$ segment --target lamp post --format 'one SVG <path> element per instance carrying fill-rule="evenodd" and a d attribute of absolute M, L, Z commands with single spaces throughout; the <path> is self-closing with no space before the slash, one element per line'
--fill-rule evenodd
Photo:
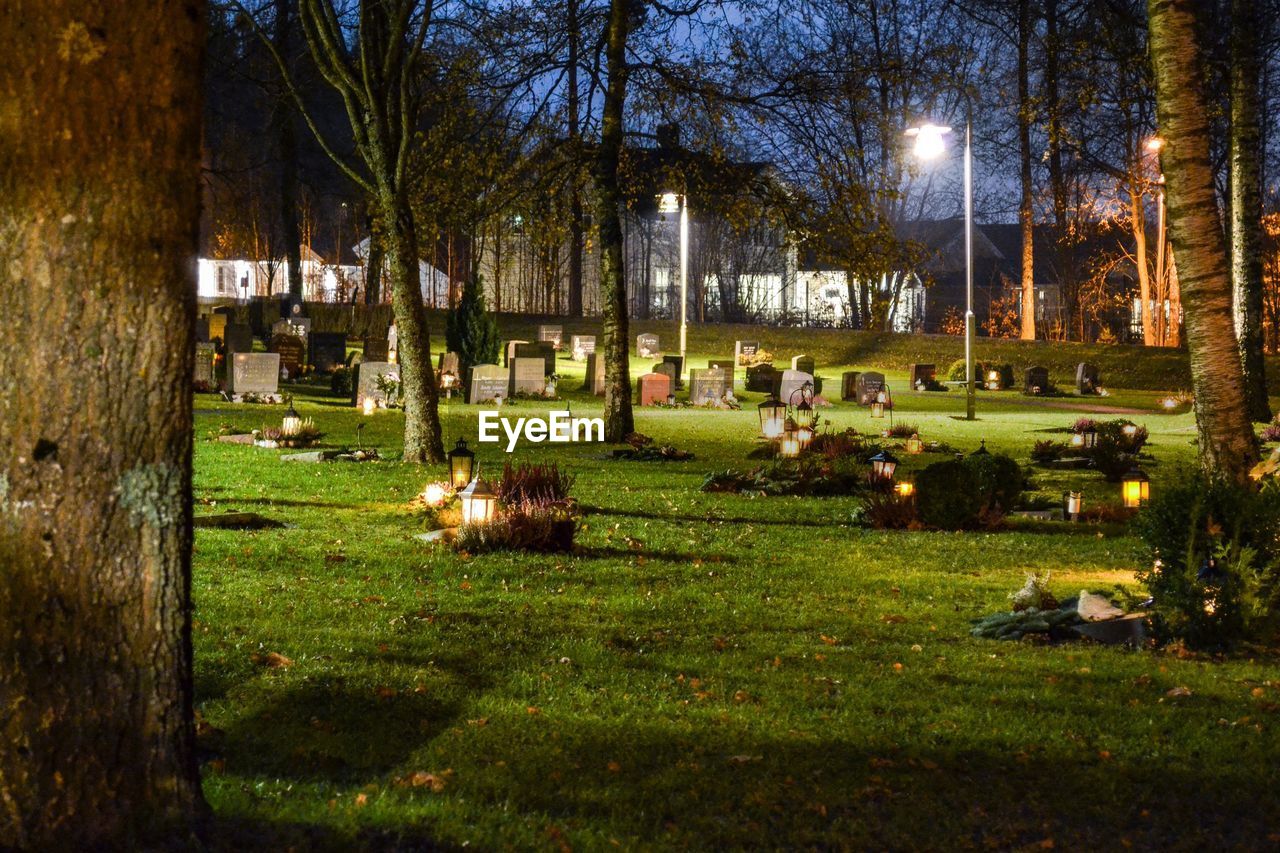
<path fill-rule="evenodd" d="M 679 348 L 681 360 L 681 369 L 684 369 L 686 358 L 687 328 L 687 276 L 688 254 L 688 211 L 687 196 L 669 191 L 663 193 L 659 198 L 659 211 L 664 214 L 671 213 L 679 213 L 680 316 L 679 339 Z"/>
<path fill-rule="evenodd" d="M 973 341 L 975 330 L 975 315 L 973 309 L 973 235 L 972 148 L 972 105 L 966 97 L 967 108 L 965 129 L 964 168 L 966 284 L 965 342 L 966 380 L 966 420 L 974 420 L 976 416 L 976 382 L 973 353 Z M 922 161 L 935 159 L 945 152 L 945 135 L 952 132 L 951 128 L 925 123 L 919 127 L 907 129 L 906 134 L 915 139 L 914 152 Z"/>

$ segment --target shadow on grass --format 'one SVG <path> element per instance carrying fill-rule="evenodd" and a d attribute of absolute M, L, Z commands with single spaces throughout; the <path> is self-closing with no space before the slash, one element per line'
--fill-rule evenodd
<path fill-rule="evenodd" d="M 587 505 L 580 505 L 583 515 L 602 515 L 676 522 L 717 523 L 763 525 L 771 525 L 789 527 L 802 527 L 829 528 L 832 523 L 828 520 L 806 520 L 787 517 L 783 519 L 761 517 L 696 515 L 628 510 Z"/>
<path fill-rule="evenodd" d="M 628 548 L 617 548 L 576 546 L 573 552 L 573 556 L 591 559 L 623 559 L 637 557 L 642 557 L 647 561 L 686 565 L 696 560 L 706 559 L 708 555 L 704 552 L 686 552 L 654 551 L 646 549 L 635 550 Z M 717 555 L 716 563 L 731 564 L 739 562 L 736 558 Z"/>
<path fill-rule="evenodd" d="M 215 816 L 204 822 L 198 831 L 206 850 L 221 853 L 239 853 L 243 851 L 318 851 L 322 853 L 347 853 L 351 851 L 385 851 L 389 853 L 426 853 L 430 851 L 458 851 L 463 847 L 437 843 L 425 828 L 413 827 L 400 830 L 371 827 L 362 828 L 352 835 L 324 825 Z"/>
<path fill-rule="evenodd" d="M 321 501 L 306 501 L 276 498 L 227 498 L 226 503 L 231 504 L 239 504 L 286 507 L 301 507 L 331 509 L 358 509 L 366 505 L 361 503 L 340 503 Z"/>

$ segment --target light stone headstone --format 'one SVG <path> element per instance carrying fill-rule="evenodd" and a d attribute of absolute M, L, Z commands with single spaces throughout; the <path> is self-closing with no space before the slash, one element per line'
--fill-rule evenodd
<path fill-rule="evenodd" d="M 508 389 L 509 396 L 513 398 L 519 394 L 543 396 L 546 388 L 545 373 L 545 364 L 542 358 L 517 357 L 512 359 L 509 366 L 510 378 Z"/>
<path fill-rule="evenodd" d="M 573 335 L 571 339 L 571 352 L 574 360 L 585 360 L 586 356 L 596 352 L 596 340 L 595 336 L 585 335 Z"/>
<path fill-rule="evenodd" d="M 494 364 L 480 364 L 468 369 L 468 394 L 467 401 L 471 404 L 479 404 L 508 396 L 509 370 Z"/>
<path fill-rule="evenodd" d="M 554 349 L 560 349 L 563 339 L 563 330 L 561 326 L 555 325 L 540 325 L 538 328 L 538 342 L 551 343 Z"/>
<path fill-rule="evenodd" d="M 726 392 L 730 390 L 727 377 L 724 371 L 718 368 L 690 370 L 690 391 L 689 400 L 695 405 L 717 404 L 724 396 Z"/>
<path fill-rule="evenodd" d="M 811 374 L 815 374 L 816 366 L 815 361 L 811 356 L 805 355 L 799 355 L 792 358 L 791 365 L 791 370 L 799 371 Z"/>
<path fill-rule="evenodd" d="M 643 359 L 657 359 L 660 353 L 660 343 L 658 335 L 650 333 L 645 333 L 637 336 L 637 357 Z"/>
<path fill-rule="evenodd" d="M 460 358 L 458 353 L 454 352 L 446 352 L 440 354 L 438 362 L 438 369 L 440 374 L 450 373 L 454 376 L 460 378 Z"/>
<path fill-rule="evenodd" d="M 587 356 L 585 389 L 594 395 L 601 396 L 605 394 L 605 359 L 602 353 L 592 353 Z"/>
<path fill-rule="evenodd" d="M 732 359 L 710 359 L 708 362 L 708 368 L 717 368 L 721 370 L 725 373 L 729 387 L 733 388 L 736 381 L 736 362 Z"/>
<path fill-rule="evenodd" d="M 674 364 L 664 361 L 653 365 L 651 372 L 657 374 L 663 375 L 667 377 L 669 381 L 669 387 L 673 392 L 676 387 L 676 368 Z"/>
<path fill-rule="evenodd" d="M 356 367 L 355 380 L 353 384 L 354 394 L 354 403 L 357 408 L 363 408 L 365 398 L 374 398 L 381 406 L 393 401 L 388 399 L 388 395 L 378 387 L 378 381 L 380 377 L 389 376 L 398 381 L 400 377 L 400 368 L 398 364 L 382 361 L 362 360 Z"/>
<path fill-rule="evenodd" d="M 648 406 L 665 403 L 671 391 L 670 378 L 663 374 L 649 373 L 638 378 L 638 391 L 639 405 Z"/>
<path fill-rule="evenodd" d="M 249 394 L 261 397 L 277 395 L 279 386 L 280 356 L 275 353 L 261 353 L 235 352 L 231 355 L 227 376 L 227 391 L 234 399 Z"/>
<path fill-rule="evenodd" d="M 778 398 L 785 404 L 790 404 L 792 395 L 799 391 L 807 383 L 812 385 L 814 381 L 813 374 L 804 371 L 790 370 L 783 370 L 781 376 Z M 795 402 L 800 402 L 798 394 Z"/>

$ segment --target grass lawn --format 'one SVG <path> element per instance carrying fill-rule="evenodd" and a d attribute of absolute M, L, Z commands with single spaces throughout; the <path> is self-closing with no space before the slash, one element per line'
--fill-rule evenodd
<path fill-rule="evenodd" d="M 196 511 L 256 510 L 293 526 L 258 532 L 199 530 L 194 565 L 196 683 L 205 788 L 227 849 L 452 847 L 533 849 L 803 847 L 928 849 L 1134 846 L 1147 849 L 1260 848 L 1280 845 L 1280 669 L 1275 658 L 1214 661 L 1080 644 L 1049 646 L 972 639 L 969 620 L 1003 608 L 1028 571 L 1051 570 L 1058 595 L 1126 585 L 1145 556 L 1133 536 L 1060 526 L 1052 532 L 952 533 L 867 531 L 849 523 L 854 499 L 755 498 L 698 491 L 707 472 L 745 466 L 757 427 L 753 393 L 742 411 L 637 410 L 638 430 L 696 453 L 693 462 L 605 462 L 601 445 L 521 445 L 514 459 L 556 461 L 572 470 L 587 515 L 575 555 L 461 555 L 422 544 L 409 500 L 442 472 L 395 463 L 318 465 L 280 462 L 278 452 L 205 440 L 219 424 L 278 424 L 280 409 L 197 399 Z M 969 451 L 981 441 L 1024 462 L 1035 439 L 1080 417 L 1077 399 L 1039 400 L 981 392 L 978 422 L 962 422 L 963 395 L 908 393 L 904 373 L 892 373 L 898 419 L 918 424 L 921 434 Z M 1159 390 L 1151 387 L 1092 402 L 1146 410 L 1153 491 L 1195 458 L 1191 416 L 1156 412 Z M 395 412 L 364 418 L 340 401 L 299 388 L 298 408 L 326 433 L 326 445 L 354 445 L 362 421 L 364 442 L 397 453 L 402 420 Z M 1051 495 L 1082 487 L 1087 504 L 1119 501 L 1118 489 L 1093 473 L 1033 470 L 1036 489 Z M 453 404 L 444 414 L 447 437 L 476 438 L 476 408 Z M 600 402 L 580 393 L 582 368 L 560 362 L 575 414 L 598 414 Z M 824 414 L 836 427 L 879 428 L 865 410 L 839 403 Z M 496 445 L 482 445 L 482 469 L 495 474 L 507 457 Z M 691 345 L 719 357 L 723 342 L 694 334 Z M 818 362 L 837 399 L 842 368 Z M 531 414 L 552 406 L 521 402 L 503 414 Z"/>

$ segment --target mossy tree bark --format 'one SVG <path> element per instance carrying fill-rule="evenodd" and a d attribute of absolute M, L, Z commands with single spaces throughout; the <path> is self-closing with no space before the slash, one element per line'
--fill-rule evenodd
<path fill-rule="evenodd" d="M 1033 25 L 1029 0 L 1018 0 L 1017 39 L 1017 66 L 1019 106 L 1018 121 L 1020 184 L 1019 222 L 1022 241 L 1021 264 L 1021 316 L 1020 337 L 1024 340 L 1036 340 L 1035 316 L 1036 306 L 1034 279 L 1034 190 L 1032 164 L 1031 131 L 1035 116 L 1030 90 L 1029 61 L 1029 49 Z"/>
<path fill-rule="evenodd" d="M 124 849 L 190 840 L 190 823 L 203 806 L 193 745 L 190 621 L 192 378 L 200 163 L 201 79 L 205 10 L 201 0 L 156 0 L 150 3 L 86 3 L 73 0 L 14 0 L 0 19 L 0 90 L 5 93 L 4 143 L 0 147 L 0 313 L 15 332 L 0 340 L 0 583 L 0 847 L 37 850 Z"/>
<path fill-rule="evenodd" d="M 1239 342 L 1249 414 L 1254 422 L 1268 422 L 1271 417 L 1265 378 L 1263 314 L 1262 207 L 1261 199 L 1259 102 L 1261 97 L 1259 74 L 1259 32 L 1261 25 L 1255 0 L 1233 0 L 1231 12 L 1231 61 L 1230 84 L 1231 111 L 1230 150 L 1230 197 L 1231 273 L 1234 297 L 1235 326 Z"/>
<path fill-rule="evenodd" d="M 600 281 L 602 301 L 605 368 L 605 400 L 604 413 L 606 442 L 621 442 L 634 428 L 629 371 L 629 328 L 621 214 L 621 196 L 618 173 L 623 144 L 624 114 L 627 74 L 625 50 L 628 35 L 630 3 L 626 0 L 611 0 L 606 43 L 607 82 L 602 113 L 601 140 L 597 156 L 595 182 L 595 204 L 600 244 Z"/>
<path fill-rule="evenodd" d="M 1177 272 L 1185 315 L 1186 336 L 1190 357 L 1201 464 L 1209 472 L 1243 484 L 1259 454 L 1249 415 L 1232 313 L 1232 291 L 1225 240 L 1217 208 L 1210 155 L 1210 126 L 1204 84 L 1205 78 L 1195 0 L 1148 0 L 1151 54 L 1156 83 L 1158 124 L 1165 142 L 1162 154 L 1168 212 L 1168 228 L 1178 266 Z"/>

